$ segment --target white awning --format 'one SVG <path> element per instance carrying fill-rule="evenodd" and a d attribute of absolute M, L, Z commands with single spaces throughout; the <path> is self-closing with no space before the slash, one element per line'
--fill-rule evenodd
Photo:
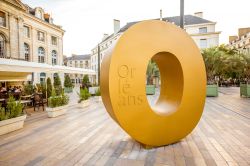
<path fill-rule="evenodd" d="M 94 70 L 79 68 L 70 67 L 64 66 L 60 66 L 56 65 L 54 66 L 42 63 L 31 62 L 23 61 L 19 60 L 7 59 L 0 58 L 0 71 L 9 72 L 26 72 L 30 73 L 35 72 L 56 73 L 60 72 L 63 73 L 67 73 L 89 75 L 96 75 L 96 73 Z"/>
<path fill-rule="evenodd" d="M 96 73 L 94 70 L 78 68 L 63 66 L 54 65 L 56 66 L 40 63 L 23 61 L 19 60 L 7 59 L 0 58 L 0 81 L 23 81 L 27 80 L 27 76 L 33 72 L 40 73 L 44 72 L 45 73 L 64 73 L 75 74 L 92 75 L 96 75 Z"/>

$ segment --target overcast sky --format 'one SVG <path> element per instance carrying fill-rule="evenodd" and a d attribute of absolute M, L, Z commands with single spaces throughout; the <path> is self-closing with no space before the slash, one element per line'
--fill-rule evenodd
<path fill-rule="evenodd" d="M 128 22 L 154 18 L 159 18 L 159 10 L 163 9 L 163 17 L 167 17 L 179 15 L 179 0 L 102 0 L 21 0 L 32 7 L 36 7 L 38 6 L 44 8 L 46 12 L 51 13 L 54 19 L 54 23 L 61 25 L 66 32 L 64 36 L 64 54 L 70 56 L 72 53 L 77 54 L 83 54 L 90 53 L 91 49 L 94 48 L 101 39 L 104 33 L 113 34 L 113 19 L 119 19 L 121 22 L 121 26 L 123 26 Z M 213 21 L 217 22 L 216 31 L 222 31 L 220 38 L 220 43 L 228 43 L 228 35 L 236 35 L 238 27 L 250 27 L 250 0 L 185 0 L 185 14 L 192 14 L 201 10 L 204 14 L 204 18 Z"/>

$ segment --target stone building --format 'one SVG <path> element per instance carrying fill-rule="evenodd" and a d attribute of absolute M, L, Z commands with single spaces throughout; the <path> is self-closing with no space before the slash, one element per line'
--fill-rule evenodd
<path fill-rule="evenodd" d="M 229 36 L 229 44 L 228 46 L 233 49 L 236 49 L 243 53 L 248 53 L 249 55 L 250 51 L 250 27 L 246 28 L 239 28 L 238 31 L 238 37 L 237 35 L 233 36 Z"/>
<path fill-rule="evenodd" d="M 11 59 L 27 61 L 47 64 L 52 65 L 63 65 L 63 39 L 64 31 L 61 26 L 55 25 L 53 22 L 53 18 L 40 7 L 32 8 L 18 0 L 1 0 L 0 3 L 0 58 L 4 58 Z M 34 83 L 39 83 L 45 81 L 46 73 L 33 73 L 33 78 Z M 51 74 L 46 77 L 53 77 L 53 74 Z"/>
<path fill-rule="evenodd" d="M 71 57 L 67 57 L 65 60 L 65 62 L 66 66 L 73 67 L 77 68 L 90 69 L 90 56 L 92 55 L 88 54 L 82 55 L 78 55 L 72 54 L 72 56 Z M 81 83 L 84 75 L 82 74 L 70 74 L 70 76 L 72 83 L 78 84 Z M 90 76 L 90 82 L 94 82 L 92 81 L 93 77 Z"/>
<path fill-rule="evenodd" d="M 200 49 L 208 48 L 210 47 L 219 45 L 219 35 L 221 32 L 215 30 L 216 22 L 211 21 L 203 18 L 203 14 L 202 12 L 198 12 L 193 15 L 185 15 L 184 18 L 184 28 L 187 33 L 191 36 L 197 45 Z M 103 40 L 99 43 L 100 57 L 100 65 L 101 63 L 106 50 L 119 39 L 120 36 L 130 27 L 136 23 L 140 22 L 139 21 L 135 22 L 131 22 L 127 23 L 124 27 L 120 28 L 120 21 L 118 20 L 114 20 L 114 33 L 110 35 L 106 34 L 105 33 L 102 39 Z M 92 49 L 91 58 L 91 69 L 96 71 L 97 73 L 98 71 L 98 44 L 96 47 Z M 170 17 L 162 18 L 163 21 L 169 22 L 174 24 L 178 26 L 180 25 L 180 17 L 178 16 L 173 16 L 175 17 Z M 94 81 L 98 82 L 98 78 Z"/>

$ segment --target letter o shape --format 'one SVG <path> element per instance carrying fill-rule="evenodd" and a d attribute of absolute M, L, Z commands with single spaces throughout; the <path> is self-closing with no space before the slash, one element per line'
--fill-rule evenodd
<path fill-rule="evenodd" d="M 101 68 L 101 75 L 100 79 L 102 96 L 103 101 L 107 111 L 116 122 L 123 129 L 133 138 L 137 141 L 145 145 L 152 146 L 161 146 L 174 143 L 185 137 L 195 128 L 201 117 L 204 108 L 206 89 L 206 76 L 204 63 L 200 51 L 193 40 L 185 31 L 174 25 L 163 21 L 152 20 L 138 23 L 127 29 L 114 46 L 104 57 Z M 146 74 L 148 63 L 152 58 L 159 67 L 161 79 L 161 88 L 159 97 L 155 105 L 152 107 L 148 104 L 146 93 Z"/>

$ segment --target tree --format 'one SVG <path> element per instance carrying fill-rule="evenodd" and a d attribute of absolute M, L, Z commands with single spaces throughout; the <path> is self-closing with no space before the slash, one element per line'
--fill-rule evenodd
<path fill-rule="evenodd" d="M 48 76 L 46 83 L 47 83 L 47 98 L 51 97 L 52 93 L 52 85 L 51 80 Z"/>
<path fill-rule="evenodd" d="M 213 47 L 202 50 L 202 55 L 205 63 L 207 76 L 207 80 L 208 84 L 214 84 L 215 82 L 215 76 L 218 76 L 224 83 L 224 81 L 228 82 L 229 79 L 229 83 L 233 81 L 236 83 L 235 81 L 239 82 L 239 81 L 245 74 L 247 70 L 246 63 L 246 59 L 244 55 L 238 53 L 238 51 L 234 49 L 231 49 L 223 45 L 220 46 L 214 47 Z"/>
<path fill-rule="evenodd" d="M 207 76 L 207 80 L 208 84 L 214 84 L 215 82 L 215 76 L 222 72 L 222 68 L 221 68 L 223 64 L 222 62 L 223 62 L 222 52 L 216 47 L 212 47 L 210 48 L 209 48 L 202 50 L 202 53 L 203 59 L 205 63 L 206 70 Z"/>
<path fill-rule="evenodd" d="M 62 94 L 62 86 L 60 78 L 58 74 L 56 74 L 56 77 L 54 79 L 54 87 L 56 95 L 58 96 Z"/>
<path fill-rule="evenodd" d="M 64 87 L 70 88 L 73 87 L 71 80 L 68 74 L 67 76 L 66 74 L 64 82 Z"/>
<path fill-rule="evenodd" d="M 90 87 L 89 76 L 88 75 L 84 75 L 82 82 L 82 87 L 83 89 L 86 88 L 88 89 Z"/>
<path fill-rule="evenodd" d="M 154 61 L 150 60 L 150 61 L 147 68 L 147 85 L 152 85 L 153 83 L 153 77 L 155 76 L 159 76 L 159 69 L 157 65 Z"/>

